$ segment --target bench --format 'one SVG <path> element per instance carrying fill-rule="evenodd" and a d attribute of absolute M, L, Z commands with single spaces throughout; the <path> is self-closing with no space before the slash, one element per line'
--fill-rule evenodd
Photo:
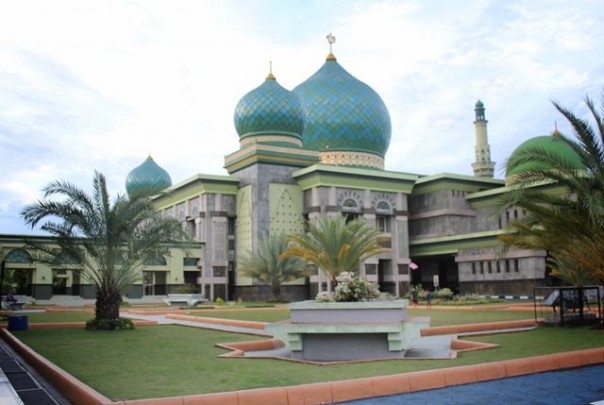
<path fill-rule="evenodd" d="M 0 309 L 7 310 L 5 309 L 16 310 L 22 310 L 25 304 L 26 305 L 27 304 L 26 299 L 24 296 L 20 296 L 16 295 L 14 296 L 13 297 L 13 301 L 7 301 L 7 297 L 5 296 L 2 297 L 2 308 Z"/>
<path fill-rule="evenodd" d="M 208 300 L 204 298 L 201 294 L 168 294 L 166 298 L 162 300 L 169 306 L 175 305 L 184 306 L 194 306 L 200 303 L 207 302 Z"/>

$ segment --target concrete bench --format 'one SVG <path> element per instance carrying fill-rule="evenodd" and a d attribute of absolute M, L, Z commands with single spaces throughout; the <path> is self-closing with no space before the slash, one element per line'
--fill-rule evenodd
<path fill-rule="evenodd" d="M 14 295 L 16 296 L 13 296 L 14 301 L 6 301 L 7 297 L 5 296 L 2 297 L 2 309 L 18 310 L 22 310 L 23 308 L 27 303 L 26 297 L 22 296 Z"/>
<path fill-rule="evenodd" d="M 186 306 L 194 306 L 200 303 L 209 301 L 202 296 L 203 295 L 197 294 L 168 294 L 166 298 L 162 300 L 169 306 L 175 305 Z"/>

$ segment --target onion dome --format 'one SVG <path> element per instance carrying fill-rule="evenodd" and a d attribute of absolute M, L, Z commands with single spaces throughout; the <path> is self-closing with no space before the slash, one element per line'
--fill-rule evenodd
<path fill-rule="evenodd" d="M 530 170 L 545 170 L 549 169 L 545 163 L 536 161 L 517 164 L 513 163 L 521 159 L 524 153 L 534 153 L 552 155 L 558 155 L 570 167 L 579 170 L 586 169 L 581 160 L 572 147 L 562 140 L 560 132 L 556 130 L 550 135 L 538 136 L 530 139 L 524 142 L 515 149 L 508 160 L 506 171 L 506 184 L 512 184 L 514 176 Z M 555 166 L 550 169 L 556 169 Z"/>
<path fill-rule="evenodd" d="M 172 182 L 168 172 L 155 163 L 152 157 L 148 156 L 146 160 L 142 164 L 131 170 L 126 179 L 126 188 L 129 198 L 154 195 L 171 186 Z"/>
<path fill-rule="evenodd" d="M 271 72 L 263 84 L 243 96 L 236 107 L 234 115 L 234 123 L 242 146 L 250 142 L 258 142 L 276 144 L 286 144 L 301 147 L 302 143 L 301 139 L 305 121 L 305 112 L 300 99 L 295 94 L 279 85 Z"/>
<path fill-rule="evenodd" d="M 355 78 L 340 65 L 330 52 L 324 65 L 313 75 L 295 88 L 293 92 L 301 97 L 307 113 L 303 136 L 304 148 L 321 152 L 322 160 L 326 163 L 383 168 L 383 159 L 389 145 L 391 136 L 391 123 L 389 113 L 382 99 L 372 88 Z M 325 156 L 331 156 L 332 160 L 324 160 Z"/>

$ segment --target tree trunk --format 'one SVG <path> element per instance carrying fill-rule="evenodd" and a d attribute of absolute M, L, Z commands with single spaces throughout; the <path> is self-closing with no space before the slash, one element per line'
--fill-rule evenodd
<path fill-rule="evenodd" d="M 115 320 L 119 319 L 119 310 L 122 299 L 120 291 L 116 288 L 112 287 L 107 287 L 103 288 L 99 288 L 96 295 L 96 299 L 95 320 Z"/>
<path fill-rule="evenodd" d="M 274 284 L 271 289 L 272 290 L 273 300 L 275 300 L 279 301 L 282 299 L 281 294 L 281 284 L 276 285 Z"/>

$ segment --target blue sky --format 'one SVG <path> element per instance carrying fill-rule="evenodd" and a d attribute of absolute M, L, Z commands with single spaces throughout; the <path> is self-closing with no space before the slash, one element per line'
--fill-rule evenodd
<path fill-rule="evenodd" d="M 604 78 L 604 3 L 600 0 L 546 1 L 433 0 L 429 1 L 281 1 L 277 0 L 107 1 L 3 1 L 0 16 L 0 163 L 4 180 L 0 185 L 0 233 L 30 233 L 18 215 L 24 205 L 39 199 L 41 187 L 56 179 L 66 179 L 89 191 L 95 169 L 107 175 L 112 195 L 125 192 L 124 181 L 129 171 L 144 161 L 149 153 L 171 176 L 174 184 L 198 173 L 224 174 L 224 156 L 238 149 L 238 140 L 233 123 L 233 111 L 240 97 L 263 82 L 271 60 L 278 83 L 291 90 L 321 67 L 329 50 L 325 37 L 331 31 L 337 39 L 333 49 L 339 63 L 356 77 L 373 87 L 383 98 L 392 116 L 392 139 L 386 159 L 386 170 L 428 174 L 445 172 L 471 175 L 474 156 L 474 104 L 479 98 L 485 103 L 492 157 L 497 163 L 497 177 L 501 177 L 501 166 L 516 146 L 530 137 L 551 133 L 556 122 L 561 132 L 570 133 L 567 125 L 550 103 L 554 99 L 583 116 L 582 97 L 601 98 Z"/>

